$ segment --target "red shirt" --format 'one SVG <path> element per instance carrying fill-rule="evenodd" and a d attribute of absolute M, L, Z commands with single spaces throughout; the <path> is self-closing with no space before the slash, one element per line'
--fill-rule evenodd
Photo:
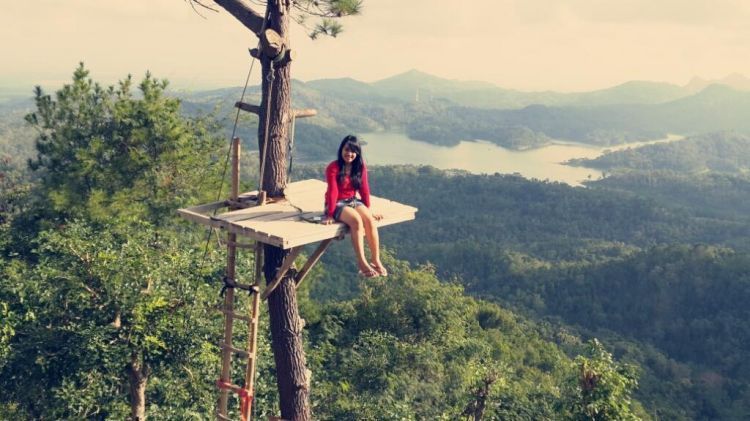
<path fill-rule="evenodd" d="M 340 171 L 337 161 L 333 161 L 327 167 L 325 171 L 325 175 L 327 183 L 327 190 L 325 195 L 326 213 L 328 216 L 333 217 L 337 201 L 354 198 L 358 190 L 361 201 L 369 208 L 370 206 L 370 193 L 366 165 L 362 162 L 362 168 L 361 181 L 359 189 L 354 189 L 350 178 L 347 174 L 340 183 L 338 178 Z"/>

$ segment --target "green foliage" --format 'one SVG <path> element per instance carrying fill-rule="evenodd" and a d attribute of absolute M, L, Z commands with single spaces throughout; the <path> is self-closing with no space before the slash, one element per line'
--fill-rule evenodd
<path fill-rule="evenodd" d="M 661 419 L 740 419 L 747 410 L 747 315 L 748 232 L 745 178 L 711 174 L 698 178 L 660 173 L 630 175 L 603 181 L 590 190 L 497 175 L 475 176 L 426 168 L 371 168 L 373 189 L 381 195 L 420 207 L 417 220 L 382 231 L 390 277 L 361 283 L 355 276 L 349 244 L 335 245 L 300 292 L 300 306 L 307 323 L 307 355 L 313 374 L 313 401 L 317 419 L 458 419 L 482 414 L 485 419 L 605 419 L 649 418 L 631 394 Z M 127 418 L 127 370 L 138 361 L 148 374 L 147 400 L 150 419 L 204 418 L 214 406 L 220 328 L 215 287 L 207 282 L 219 278 L 220 256 L 210 252 L 206 268 L 200 268 L 200 236 L 174 221 L 173 208 L 213 199 L 216 176 L 224 159 L 212 134 L 217 128 L 209 121 L 181 117 L 179 101 L 164 95 L 165 82 L 147 76 L 136 93 L 130 93 L 130 78 L 115 88 L 100 88 L 80 66 L 71 84 L 52 97 L 37 90 L 37 110 L 27 117 L 39 135 L 33 177 L 28 177 L 12 159 L 0 162 L 0 251 L 0 414 L 6 419 Z M 405 104 L 390 108 L 375 100 L 352 107 L 347 124 L 375 127 L 446 109 L 445 104 Z M 259 417 L 278 412 L 268 339 L 262 326 L 257 402 Z M 310 159 L 329 142 L 333 118 L 325 128 L 301 125 L 299 134 L 317 139 L 304 154 Z M 580 354 L 579 330 L 603 339 L 612 354 L 597 344 L 574 364 L 562 353 Z M 545 321 L 532 322 L 493 303 L 466 297 L 465 290 Z M 565 119 L 564 111 L 532 108 L 513 118 L 535 115 Z M 641 365 L 640 391 L 635 391 L 635 372 L 612 357 Z M 414 270 L 389 254 L 412 261 L 438 264 Z M 295 172 L 295 178 L 320 177 L 320 168 Z M 241 259 L 242 271 L 250 273 L 251 261 Z M 581 375 L 596 383 L 582 388 Z"/>
<path fill-rule="evenodd" d="M 334 19 L 346 16 L 359 14 L 363 0 L 328 0 L 324 1 L 312 0 L 304 0 L 294 2 L 294 12 L 293 17 L 297 22 L 310 31 L 309 36 L 314 39 L 321 35 L 336 37 L 343 29 L 340 23 Z M 319 18 L 314 22 L 309 22 L 310 17 Z"/>
<path fill-rule="evenodd" d="M 170 239 L 154 240 L 154 231 L 143 223 L 123 232 L 95 230 L 81 222 L 72 222 L 63 229 L 43 232 L 38 241 L 38 264 L 21 271 L 6 273 L 9 277 L 3 284 L 0 296 L 25 323 L 16 326 L 16 333 L 11 341 L 12 353 L 2 368 L 2 387 L 9 398 L 23 408 L 30 416 L 60 418 L 81 417 L 125 418 L 129 411 L 125 373 L 132 361 L 139 361 L 155 379 L 170 385 L 160 397 L 160 403 L 169 403 L 173 391 L 188 388 L 195 392 L 191 399 L 180 401 L 185 410 L 207 407 L 213 399 L 211 385 L 198 378 L 183 376 L 165 377 L 165 368 L 189 365 L 192 370 L 208 374 L 215 370 L 218 352 L 208 354 L 202 345 L 219 331 L 217 320 L 210 310 L 215 291 L 196 275 L 196 263 L 200 257 L 198 252 Z"/>
<path fill-rule="evenodd" d="M 660 170 L 658 171 L 635 171 L 609 176 L 601 180 L 587 184 L 592 188 L 601 188 L 631 192 L 650 199 L 666 207 L 689 209 L 696 216 L 718 220 L 746 220 L 750 212 L 750 201 L 746 200 L 750 191 L 750 179 L 745 175 L 738 175 L 714 173 L 698 174 L 686 174 Z"/>
<path fill-rule="evenodd" d="M 486 302 L 479 302 L 465 295 L 459 285 L 440 283 L 430 268 L 414 270 L 396 262 L 388 279 L 374 279 L 366 283 L 361 294 L 353 300 L 328 304 L 310 324 L 308 361 L 313 372 L 313 389 L 316 419 L 458 419 L 474 413 L 482 402 L 486 419 L 496 419 L 501 416 L 514 419 L 559 419 L 561 413 L 554 408 L 561 405 L 559 391 L 571 362 L 552 344 L 541 339 L 534 326 L 518 320 L 508 311 Z M 488 313 L 495 318 L 488 325 Z"/>
<path fill-rule="evenodd" d="M 614 361 L 612 356 L 598 340 L 594 339 L 588 343 L 588 356 L 576 356 L 575 363 L 579 372 L 573 387 L 569 392 L 570 418 L 574 420 L 586 421 L 601 420 L 635 420 L 640 419 L 631 411 L 631 400 L 630 395 L 637 386 L 637 378 L 634 367 L 624 364 L 619 364 Z"/>
<path fill-rule="evenodd" d="M 129 77 L 115 87 L 103 88 L 89 78 L 83 64 L 76 69 L 72 82 L 50 97 L 37 87 L 35 97 L 37 109 L 25 118 L 38 133 L 36 158 L 29 163 L 35 175 L 30 185 L 16 182 L 0 196 L 3 206 L 0 223 L 1 269 L 0 296 L 0 387 L 4 391 L 0 410 L 13 418 L 44 419 L 78 418 L 125 419 L 130 415 L 128 373 L 137 372 L 147 380 L 147 402 L 150 419 L 182 419 L 202 413 L 213 404 L 215 393 L 212 382 L 218 362 L 219 315 L 214 312 L 216 290 L 206 282 L 217 278 L 215 254 L 208 254 L 210 264 L 202 270 L 193 233 L 178 225 L 174 210 L 190 201 L 207 200 L 208 187 L 215 187 L 221 158 L 214 126 L 209 120 L 182 118 L 178 101 L 164 96 L 165 82 L 146 76 L 133 95 Z"/>
<path fill-rule="evenodd" d="M 610 152 L 594 159 L 583 159 L 572 161 L 577 165 L 619 172 L 636 171 L 673 171 L 679 173 L 704 173 L 708 171 L 719 173 L 740 174 L 750 172 L 750 136 L 729 132 L 719 132 L 692 137 L 684 140 L 646 145 L 641 147 Z"/>
<path fill-rule="evenodd" d="M 116 87 L 104 88 L 87 77 L 89 73 L 81 64 L 74 73 L 72 83 L 64 86 L 53 99 L 38 87 L 35 92 L 36 110 L 25 118 L 38 131 L 36 159 L 30 161 L 30 167 L 41 176 L 40 186 L 48 200 L 45 204 L 62 217 L 81 217 L 107 223 L 113 220 L 132 220 L 145 219 L 157 227 L 169 220 L 179 205 L 197 197 L 205 182 L 216 178 L 217 141 L 206 121 L 184 119 L 179 113 L 179 101 L 163 94 L 168 82 L 147 75 L 139 85 L 139 99 L 131 91 L 132 81 L 129 76 Z"/>
<path fill-rule="evenodd" d="M 746 181 L 741 177 L 710 174 L 700 178 L 644 176 L 624 182 L 622 178 L 612 180 L 612 190 L 605 181 L 591 189 L 572 188 L 563 184 L 534 182 L 511 176 L 450 173 L 426 167 L 371 168 L 373 189 L 387 197 L 419 207 L 416 221 L 383 229 L 380 239 L 398 256 L 413 262 L 433 262 L 440 277 L 460 281 L 471 294 L 498 301 L 532 317 L 550 319 L 601 339 L 619 355 L 643 368 L 641 387 L 635 394 L 651 413 L 671 419 L 736 419 L 747 410 L 749 401 L 740 394 L 747 383 L 748 340 L 746 300 L 750 225 L 747 218 Z M 327 277 L 336 285 L 314 285 L 311 293 L 322 300 L 356 296 L 357 285 L 351 282 L 354 266 L 339 263 L 353 261 L 346 243 L 330 250 L 323 260 L 329 264 Z M 582 352 L 568 336 L 551 333 L 545 337 L 564 345 L 569 354 Z M 485 327 L 506 322 L 484 309 L 478 322 Z M 320 169 L 312 169 L 309 176 L 320 174 Z"/>

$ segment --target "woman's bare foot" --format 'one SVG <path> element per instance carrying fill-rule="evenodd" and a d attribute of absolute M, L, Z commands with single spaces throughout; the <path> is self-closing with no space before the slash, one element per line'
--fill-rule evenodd
<path fill-rule="evenodd" d="M 388 276 L 388 272 L 381 262 L 375 262 L 371 263 L 373 269 L 381 276 L 386 277 Z"/>
<path fill-rule="evenodd" d="M 359 266 L 359 268 L 358 275 L 362 276 L 366 278 L 378 277 L 380 273 L 380 272 L 369 265 L 365 263 L 363 266 Z"/>

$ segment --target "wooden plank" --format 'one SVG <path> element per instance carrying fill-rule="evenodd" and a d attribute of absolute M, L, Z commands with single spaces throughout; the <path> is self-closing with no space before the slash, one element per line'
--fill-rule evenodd
<path fill-rule="evenodd" d="M 252 221 L 261 224 L 280 222 L 298 222 L 305 221 L 305 218 L 311 217 L 317 215 L 322 215 L 321 211 L 315 211 L 301 212 L 301 213 L 296 210 L 293 211 L 281 212 L 275 215 L 270 215 L 259 218 L 254 221 Z"/>
<path fill-rule="evenodd" d="M 265 216 L 274 215 L 279 213 L 279 210 L 269 210 L 265 211 L 256 211 L 244 213 L 230 213 L 218 215 L 213 219 L 217 220 L 224 221 L 228 223 L 234 223 L 243 222 L 254 219 L 261 218 Z"/>
<path fill-rule="evenodd" d="M 196 213 L 205 214 L 213 211 L 217 209 L 226 208 L 227 206 L 226 201 L 221 201 L 211 202 L 211 203 L 194 206 L 186 208 L 186 209 Z"/>
<path fill-rule="evenodd" d="M 326 227 L 339 227 L 333 231 L 322 231 L 310 232 L 304 235 L 291 236 L 285 237 L 282 247 L 285 248 L 290 248 L 308 244 L 323 240 L 328 238 L 332 238 L 344 235 L 348 232 L 348 228 L 343 224 L 339 224 L 324 226 L 326 225 L 320 225 Z M 378 222 L 378 228 L 390 225 L 415 219 L 415 215 L 412 213 L 407 214 L 397 215 L 389 215 L 389 218 Z"/>
<path fill-rule="evenodd" d="M 307 179 L 288 184 L 284 190 L 284 195 L 288 196 L 301 193 L 307 191 L 319 191 L 322 193 L 324 193 L 327 187 L 326 183 L 324 181 L 312 179 Z"/>
<path fill-rule="evenodd" d="M 235 103 L 235 107 L 247 112 L 249 112 L 260 115 L 260 108 L 258 105 L 250 104 L 238 101 Z"/>
<path fill-rule="evenodd" d="M 251 215 L 260 213 L 264 213 L 274 211 L 283 211 L 287 207 L 278 203 L 265 204 L 265 205 L 239 209 L 226 212 L 216 215 L 216 218 L 222 219 L 223 218 L 231 219 L 232 217 L 239 216 Z"/>
<path fill-rule="evenodd" d="M 224 224 L 220 221 L 216 221 L 205 215 L 200 214 L 187 209 L 179 209 L 178 212 L 183 218 L 189 221 L 216 228 L 221 228 Z"/>
<path fill-rule="evenodd" d="M 339 236 L 347 232 L 345 226 L 340 223 L 330 225 L 316 224 L 298 220 L 284 219 L 265 221 L 261 219 L 256 219 L 225 225 L 228 231 L 250 237 L 258 241 L 286 248 L 292 247 Z M 401 207 L 401 212 L 397 213 L 390 211 L 384 215 L 384 219 L 376 222 L 378 228 L 414 219 L 416 214 L 408 207 Z M 300 239 L 306 239 L 307 242 L 300 242 Z"/>
<path fill-rule="evenodd" d="M 323 254 L 333 241 L 332 238 L 323 241 L 316 249 L 296 276 L 295 279 L 296 289 L 302 283 L 309 272 L 312 268 L 319 260 Z"/>
<path fill-rule="evenodd" d="M 240 225 L 234 224 L 227 224 L 225 228 L 228 232 L 237 234 L 245 236 L 256 241 L 276 246 L 281 247 L 283 243 L 283 239 L 254 229 L 250 227 L 245 227 Z"/>
<path fill-rule="evenodd" d="M 324 225 L 307 222 L 304 218 L 323 214 L 323 201 L 326 183 L 319 180 L 304 180 L 287 185 L 287 196 L 286 200 L 259 206 L 225 212 L 213 217 L 202 215 L 195 211 L 196 207 L 181 210 L 181 214 L 189 220 L 211 226 L 225 228 L 229 233 L 241 235 L 263 243 L 274 245 L 288 249 L 296 246 L 338 237 L 346 234 L 347 230 L 342 224 Z M 384 219 L 376 223 L 378 227 L 385 226 L 414 219 L 417 208 L 372 195 L 371 203 L 372 211 L 383 215 Z M 204 209 L 227 205 L 223 202 L 215 202 L 213 204 L 201 205 Z M 242 195 L 254 195 L 258 192 L 250 192 Z"/>
<path fill-rule="evenodd" d="M 274 279 L 266 288 L 263 292 L 261 296 L 262 299 L 266 299 L 276 288 L 279 285 L 287 271 L 291 268 L 294 263 L 294 261 L 301 251 L 302 249 L 301 247 L 297 247 L 291 249 L 290 253 L 286 256 Z"/>

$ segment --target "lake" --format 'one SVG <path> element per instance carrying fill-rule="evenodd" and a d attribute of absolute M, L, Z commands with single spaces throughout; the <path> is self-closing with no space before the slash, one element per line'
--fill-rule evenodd
<path fill-rule="evenodd" d="M 520 151 L 510 150 L 485 141 L 462 141 L 457 146 L 447 147 L 434 145 L 410 139 L 403 133 L 383 132 L 360 133 L 358 137 L 368 143 L 364 149 L 364 155 L 368 164 L 375 165 L 404 164 L 429 165 L 442 169 L 458 169 L 477 174 L 484 173 L 517 173 L 526 178 L 564 182 L 571 185 L 577 186 L 587 179 L 599 179 L 604 175 L 600 170 L 563 165 L 562 162 L 577 158 L 596 158 L 605 152 L 639 146 L 646 144 L 679 140 L 681 136 L 671 135 L 663 139 L 647 140 L 610 147 L 599 147 L 563 141 L 556 141 L 550 145 L 535 149 Z"/>

